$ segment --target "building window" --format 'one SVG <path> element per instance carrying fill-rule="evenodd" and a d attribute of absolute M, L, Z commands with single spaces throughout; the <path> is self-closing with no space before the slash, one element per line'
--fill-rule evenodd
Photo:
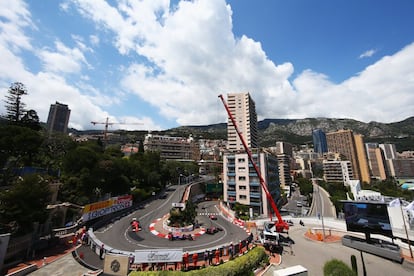
<path fill-rule="evenodd" d="M 239 167 L 238 170 L 240 172 L 245 172 L 246 170 L 246 168 L 244 167 Z"/>
<path fill-rule="evenodd" d="M 239 181 L 245 181 L 246 179 L 246 177 L 244 176 L 240 176 L 238 177 Z"/>
<path fill-rule="evenodd" d="M 245 158 L 238 158 L 238 162 L 240 163 L 244 163 L 245 162 Z"/>
<path fill-rule="evenodd" d="M 245 195 L 239 195 L 239 199 L 242 200 L 246 200 L 247 198 L 247 196 Z"/>
<path fill-rule="evenodd" d="M 240 188 L 238 189 L 242 190 L 246 190 L 246 186 L 243 185 L 238 187 Z"/>

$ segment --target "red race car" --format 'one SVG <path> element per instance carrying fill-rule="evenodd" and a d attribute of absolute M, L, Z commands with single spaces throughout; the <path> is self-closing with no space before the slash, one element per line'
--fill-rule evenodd
<path fill-rule="evenodd" d="M 135 218 L 133 218 L 131 222 L 132 230 L 135 232 L 137 232 L 141 230 L 140 224 L 138 220 Z"/>

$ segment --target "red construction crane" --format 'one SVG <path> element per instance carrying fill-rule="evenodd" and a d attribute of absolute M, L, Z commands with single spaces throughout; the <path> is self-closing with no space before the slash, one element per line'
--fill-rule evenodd
<path fill-rule="evenodd" d="M 109 122 L 109 118 L 107 117 L 105 122 L 100 122 L 92 121 L 90 122 L 94 125 L 101 124 L 105 125 L 104 132 L 104 141 L 108 140 L 107 139 L 108 126 L 116 124 L 118 124 L 123 125 L 121 124 L 128 125 L 142 125 L 142 123 L 117 123 Z"/>
<path fill-rule="evenodd" d="M 282 232 L 289 229 L 289 225 L 283 220 L 271 194 L 270 193 L 257 165 L 254 160 L 251 152 L 242 134 L 238 128 L 237 124 L 223 96 L 219 95 L 218 97 L 220 98 L 237 133 L 241 141 L 250 161 L 252 164 L 260 181 L 261 186 L 266 195 L 267 198 L 270 203 L 274 213 L 279 221 L 275 224 L 277 232 Z M 270 213 L 270 220 L 272 220 L 272 216 Z"/>

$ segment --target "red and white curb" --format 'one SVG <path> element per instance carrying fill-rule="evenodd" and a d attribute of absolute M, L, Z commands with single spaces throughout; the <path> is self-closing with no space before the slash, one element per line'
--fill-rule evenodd
<path fill-rule="evenodd" d="M 158 237 L 168 239 L 168 234 L 161 233 L 156 230 L 155 228 L 155 224 L 159 222 L 161 219 L 162 218 L 158 218 L 151 223 L 149 227 L 150 231 L 153 235 L 158 236 Z M 205 234 L 205 229 L 201 228 L 199 232 L 192 234 L 193 237 L 198 237 L 204 234 Z"/>
<path fill-rule="evenodd" d="M 238 226 L 244 230 L 246 231 L 246 233 L 250 234 L 250 230 L 246 228 L 245 223 L 243 220 L 238 219 L 234 219 L 233 222 L 233 224 Z"/>

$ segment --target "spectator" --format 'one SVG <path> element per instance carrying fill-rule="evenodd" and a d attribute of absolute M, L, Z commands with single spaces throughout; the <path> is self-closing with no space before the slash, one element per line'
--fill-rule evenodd
<path fill-rule="evenodd" d="M 130 254 L 129 257 L 129 261 L 130 269 L 133 264 L 134 262 L 134 258 L 135 259 L 133 254 Z"/>
<path fill-rule="evenodd" d="M 220 252 L 218 248 L 217 248 L 215 252 L 215 261 L 216 265 L 218 265 L 220 261 Z"/>
<path fill-rule="evenodd" d="M 187 252 L 185 252 L 183 256 L 183 268 L 186 269 L 189 261 L 189 253 Z"/>
<path fill-rule="evenodd" d="M 241 240 L 239 242 L 239 255 L 242 255 L 243 253 L 243 244 Z"/>
<path fill-rule="evenodd" d="M 208 262 L 209 254 L 207 250 L 204 252 L 204 262 L 207 267 Z"/>
<path fill-rule="evenodd" d="M 102 244 L 100 248 L 99 255 L 100 259 L 102 260 L 103 259 L 104 249 L 104 244 Z"/>
<path fill-rule="evenodd" d="M 192 256 L 192 259 L 194 268 L 198 267 L 197 266 L 198 258 L 198 253 L 194 253 Z"/>

